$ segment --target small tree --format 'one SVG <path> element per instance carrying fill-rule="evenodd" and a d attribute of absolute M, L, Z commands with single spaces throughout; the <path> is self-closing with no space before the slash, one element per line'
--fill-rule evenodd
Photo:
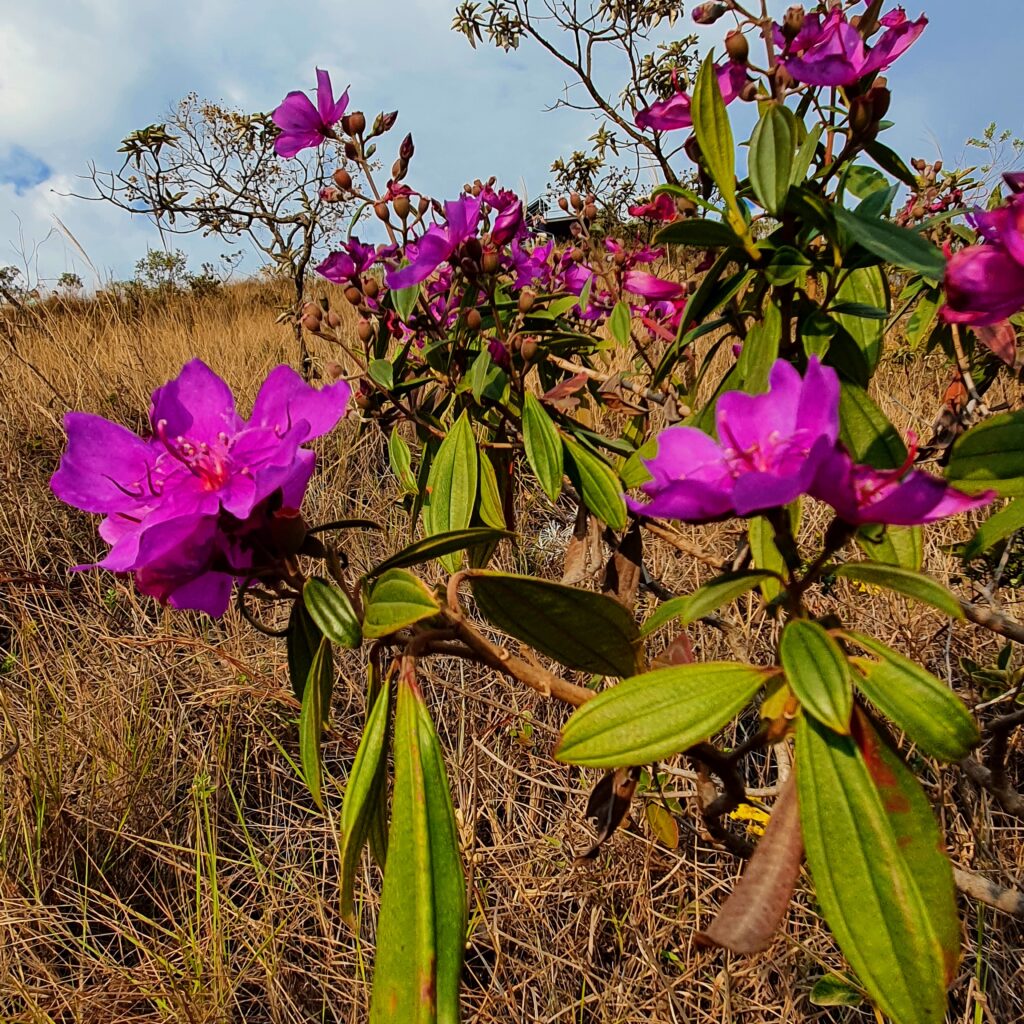
<path fill-rule="evenodd" d="M 299 159 L 281 160 L 273 150 L 278 130 L 266 113 L 248 114 L 189 94 L 177 104 L 167 121 L 132 132 L 122 141 L 123 164 L 115 171 L 101 171 L 91 165 L 89 177 L 96 193 L 78 198 L 110 202 L 121 209 L 153 219 L 162 233 L 216 235 L 231 241 L 247 240 L 293 283 L 295 304 L 290 319 L 303 368 L 307 373 L 311 364 L 299 317 L 303 302 L 307 272 L 315 249 L 336 230 L 345 207 L 336 194 L 320 189 L 328 169 L 342 164 L 342 153 L 334 143 L 305 153 Z"/>

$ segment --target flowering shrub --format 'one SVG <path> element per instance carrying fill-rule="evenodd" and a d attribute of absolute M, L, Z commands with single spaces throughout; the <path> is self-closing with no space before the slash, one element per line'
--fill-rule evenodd
<path fill-rule="evenodd" d="M 386 236 L 379 244 L 353 234 L 316 268 L 360 313 L 354 335 L 324 306 L 308 307 L 302 323 L 360 368 L 355 400 L 365 429 L 381 429 L 420 539 L 357 575 L 328 532 L 366 522 L 305 525 L 300 506 L 315 460 L 304 444 L 331 431 L 347 408 L 347 384 L 315 389 L 281 366 L 263 384 L 249 420 L 240 419 L 226 385 L 198 361 L 154 394 L 148 438 L 86 413 L 67 416 L 68 448 L 52 486 L 63 501 L 104 516 L 99 533 L 112 547 L 98 566 L 133 574 L 140 590 L 172 605 L 222 615 L 235 584 L 247 619 L 246 596 L 286 604 L 288 670 L 299 699 L 302 772 L 315 803 L 322 805 L 320 739 L 333 685 L 332 645 L 366 649 L 370 684 L 366 724 L 341 811 L 342 908 L 350 920 L 359 855 L 368 841 L 384 869 L 371 1021 L 456 1021 L 467 911 L 457 835 L 441 749 L 417 679 L 417 661 L 435 654 L 467 658 L 572 708 L 555 753 L 562 762 L 606 769 L 590 800 L 605 839 L 625 815 L 641 766 L 684 754 L 722 779 L 723 794 L 700 810 L 713 837 L 747 855 L 751 850 L 720 821 L 743 804 L 745 756 L 775 744 L 794 744 L 795 762 L 743 878 L 701 938 L 741 954 L 766 947 L 806 857 L 822 911 L 851 966 L 881 1011 L 902 1024 L 941 1021 L 959 953 L 954 881 L 927 798 L 890 731 L 941 762 L 964 759 L 981 738 L 972 716 L 941 679 L 871 636 L 850 629 L 833 596 L 836 578 L 888 589 L 957 619 L 992 620 L 921 572 L 922 526 L 1024 492 L 1021 411 L 988 418 L 966 353 L 1016 346 L 1014 317 L 1024 306 L 1021 180 L 992 205 L 949 234 L 966 182 L 915 173 L 881 141 L 890 94 L 878 75 L 919 39 L 928 21 L 874 2 L 791 9 L 779 23 L 727 0 L 695 8 L 700 24 L 735 15 L 719 63 L 709 54 L 694 81 L 636 109 L 634 123 L 657 150 L 665 133 L 685 131 L 696 188 L 668 181 L 630 212 L 643 223 L 617 236 L 600 228 L 597 195 L 568 195 L 573 235 L 561 245 L 529 223 L 522 200 L 490 178 L 441 203 L 406 184 L 416 149 L 406 135 L 385 183 L 377 181 L 373 157 L 398 115 L 365 119 L 318 70 L 317 103 L 291 92 L 273 114 L 280 155 L 339 140 L 358 175 L 339 167 L 323 194 L 370 210 Z M 905 444 L 868 393 L 892 322 L 911 309 L 912 333 L 947 347 L 972 410 L 948 429 L 944 477 L 917 466 L 924 450 Z M 532 527 L 518 521 L 513 495 L 520 480 L 553 501 L 566 500 L 613 548 L 601 592 L 486 568 L 494 550 Z M 647 536 L 674 536 L 664 519 L 703 523 L 737 519 L 749 538 L 737 562 L 694 593 L 668 598 L 641 624 L 633 615 Z M 765 616 L 781 624 L 775 657 L 767 664 L 693 661 L 652 668 L 651 640 L 758 591 Z M 715 748 L 713 736 L 757 699 L 760 724 L 736 751 Z M 761 107 L 740 171 L 728 104 L 756 100 Z M 976 554 L 1023 521 L 1012 505 L 969 543 Z M 525 646 L 527 657 L 493 641 L 460 604 L 466 586 L 479 617 Z M 809 502 L 827 505 L 830 524 L 819 534 L 798 528 Z M 905 283 L 897 313 L 888 286 L 897 276 Z M 501 40 L 525 30 L 509 13 Z M 387 850 L 379 836 L 392 788 Z M 749 60 L 753 39 L 765 43 L 765 60 Z M 893 216 L 901 182 L 913 191 Z M 570 673 L 605 677 L 596 689 Z M 626 369 L 609 373 L 608 352 Z M 531 651 L 561 665 L 552 672 Z"/>

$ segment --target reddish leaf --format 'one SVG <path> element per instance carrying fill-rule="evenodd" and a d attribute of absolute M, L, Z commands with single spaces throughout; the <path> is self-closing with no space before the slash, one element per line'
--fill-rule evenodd
<path fill-rule="evenodd" d="M 1017 357 L 1017 341 L 1016 332 L 1012 324 L 1007 319 L 990 326 L 982 326 L 973 328 L 978 341 L 1011 368 L 1015 366 Z"/>
<path fill-rule="evenodd" d="M 561 382 L 543 395 L 541 400 L 562 411 L 569 411 L 575 408 L 580 404 L 580 400 L 574 396 L 585 387 L 588 381 L 588 376 L 584 373 L 580 373 L 570 378 Z"/>
<path fill-rule="evenodd" d="M 791 775 L 784 785 L 774 806 L 766 832 L 760 841 L 743 875 L 709 927 L 697 936 L 699 943 L 727 948 L 734 953 L 748 954 L 765 950 L 780 924 L 790 901 L 794 885 L 799 874 L 803 855 L 795 777 Z"/>

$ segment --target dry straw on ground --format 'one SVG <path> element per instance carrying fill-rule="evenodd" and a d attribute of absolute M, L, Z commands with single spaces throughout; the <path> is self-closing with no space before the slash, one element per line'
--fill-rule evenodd
<path fill-rule="evenodd" d="M 0 1019 L 8 1024 L 156 1022 L 353 1022 L 365 1020 L 379 876 L 368 864 L 358 885 L 363 931 L 354 935 L 339 916 L 337 811 L 364 713 L 362 668 L 355 654 L 342 660 L 326 748 L 328 814 L 317 813 L 297 777 L 296 706 L 286 683 L 283 648 L 230 615 L 221 623 L 162 610 L 107 573 L 68 574 L 68 566 L 93 559 L 101 548 L 89 517 L 58 505 L 46 485 L 62 448 L 60 417 L 67 407 L 91 410 L 138 428 L 152 389 L 194 355 L 208 360 L 247 400 L 269 366 L 293 357 L 288 329 L 274 324 L 274 287 L 243 284 L 215 296 L 128 308 L 111 304 L 56 306 L 5 315 L 0 340 L 0 742 L 18 751 L 0 767 Z M 656 840 L 639 807 L 591 865 L 573 866 L 592 838 L 582 813 L 596 774 L 556 764 L 549 753 L 565 711 L 463 663 L 433 662 L 423 681 L 447 754 L 471 888 L 464 1009 L 468 1021 L 542 1024 L 871 1021 L 869 1009 L 815 1007 L 808 998 L 815 979 L 844 967 L 804 876 L 784 928 L 767 953 L 746 959 L 696 948 L 694 937 L 727 895 L 742 865 L 712 845 L 692 811 L 690 766 L 673 762 L 668 784 L 685 805 L 676 850 Z M 387 526 L 381 539 L 353 536 L 350 554 L 357 565 L 404 542 L 406 527 L 379 433 L 349 422 L 320 446 L 321 469 L 310 491 L 313 519 L 368 515 Z M 1021 923 L 963 898 L 964 956 L 952 993 L 950 1021 L 992 1024 L 1024 1020 Z M 880 593 L 840 593 L 858 625 L 919 659 L 975 705 L 994 696 L 963 674 L 960 658 L 994 662 L 996 638 Z M 1024 829 L 955 770 L 939 771 L 917 759 L 957 863 L 1006 887 L 1021 884 Z M 946 379 L 939 361 L 889 359 L 879 377 L 879 400 L 900 428 L 926 431 Z M 531 539 L 520 555 L 502 552 L 503 565 L 556 574 L 573 510 L 522 494 Z M 692 637 L 699 657 L 767 656 L 771 627 L 751 602 L 732 609 L 729 635 L 699 626 Z M 666 545 L 650 550 L 650 570 L 671 590 L 685 593 L 709 577 L 708 567 Z M 969 529 L 957 522 L 927 533 L 927 567 L 968 597 L 978 593 L 945 548 Z M 738 532 L 730 524 L 685 535 L 713 558 L 730 558 Z M 772 782 L 777 767 L 771 762 L 752 768 L 751 787 Z M 1024 783 L 1018 738 L 1009 758 L 1011 782 Z"/>

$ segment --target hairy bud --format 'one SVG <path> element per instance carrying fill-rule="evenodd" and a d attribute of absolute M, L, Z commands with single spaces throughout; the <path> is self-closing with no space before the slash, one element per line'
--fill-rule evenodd
<path fill-rule="evenodd" d="M 500 269 L 501 263 L 499 253 L 494 250 L 488 250 L 482 255 L 481 265 L 484 272 L 488 274 L 496 274 Z"/>
<path fill-rule="evenodd" d="M 304 329 L 313 333 L 318 332 L 321 328 L 321 321 L 320 317 L 310 314 L 306 314 L 301 319 L 301 324 Z"/>
<path fill-rule="evenodd" d="M 409 161 L 413 156 L 415 151 L 412 134 L 410 133 L 405 136 L 400 145 L 399 150 L 399 155 L 402 160 Z"/>
<path fill-rule="evenodd" d="M 363 294 L 361 290 L 354 285 L 349 285 L 345 290 L 344 294 L 347 301 L 353 306 L 357 306 L 363 301 Z"/>
<path fill-rule="evenodd" d="M 408 162 L 398 158 L 393 164 L 391 171 L 391 179 L 394 181 L 401 181 L 405 176 L 408 170 Z"/>
<path fill-rule="evenodd" d="M 523 359 L 527 362 L 532 362 L 536 357 L 538 349 L 538 344 L 535 338 L 529 338 L 522 342 L 520 350 Z"/>
<path fill-rule="evenodd" d="M 584 207 L 582 212 L 585 219 L 591 221 L 597 218 L 598 212 L 597 206 L 593 202 L 588 202 Z"/>
<path fill-rule="evenodd" d="M 430 206 L 430 199 L 425 196 L 421 196 L 417 206 L 418 215 L 422 217 L 426 213 Z"/>
<path fill-rule="evenodd" d="M 377 279 L 371 276 L 367 276 L 363 282 L 363 291 L 367 298 L 372 300 L 377 298 L 380 288 Z"/>
<path fill-rule="evenodd" d="M 696 5 L 692 11 L 692 18 L 695 23 L 701 25 L 709 25 L 714 23 L 726 13 L 729 8 L 725 3 L 717 2 L 707 2 Z"/>
<path fill-rule="evenodd" d="M 529 312 L 533 307 L 535 302 L 535 296 L 533 292 L 525 288 L 520 294 L 518 301 L 518 309 L 520 313 L 525 314 Z"/>
<path fill-rule="evenodd" d="M 569 212 L 569 203 L 567 198 L 563 196 L 558 199 L 558 206 L 565 212 Z"/>
<path fill-rule="evenodd" d="M 351 175 L 348 171 L 343 168 L 339 168 L 334 171 L 332 177 L 334 182 L 338 189 L 344 192 L 350 191 L 353 183 Z"/>
<path fill-rule="evenodd" d="M 478 310 L 474 308 L 467 311 L 464 320 L 466 326 L 468 330 L 475 332 L 480 329 L 482 322 L 482 317 Z"/>
<path fill-rule="evenodd" d="M 389 211 L 388 204 L 383 201 L 378 201 L 374 203 L 374 211 L 376 216 L 382 221 L 386 223 L 389 219 Z"/>
<path fill-rule="evenodd" d="M 365 115 L 360 111 L 355 111 L 350 114 L 346 114 L 341 121 L 342 130 L 346 134 L 352 136 L 359 136 L 365 131 L 366 123 Z"/>
<path fill-rule="evenodd" d="M 570 203 L 574 211 L 578 212 L 582 210 L 584 205 L 583 200 L 577 192 L 571 192 L 569 198 Z"/>
<path fill-rule="evenodd" d="M 336 328 L 340 326 L 342 322 L 341 316 L 334 310 L 330 310 L 327 314 L 326 318 L 328 325 L 332 328 Z"/>
<path fill-rule="evenodd" d="M 749 55 L 749 45 L 745 36 L 740 30 L 732 30 L 727 35 L 725 41 L 725 48 L 731 60 L 736 64 L 746 65 Z"/>
<path fill-rule="evenodd" d="M 356 330 L 359 340 L 365 344 L 371 341 L 374 335 L 373 326 L 369 320 L 364 318 L 359 320 Z"/>

